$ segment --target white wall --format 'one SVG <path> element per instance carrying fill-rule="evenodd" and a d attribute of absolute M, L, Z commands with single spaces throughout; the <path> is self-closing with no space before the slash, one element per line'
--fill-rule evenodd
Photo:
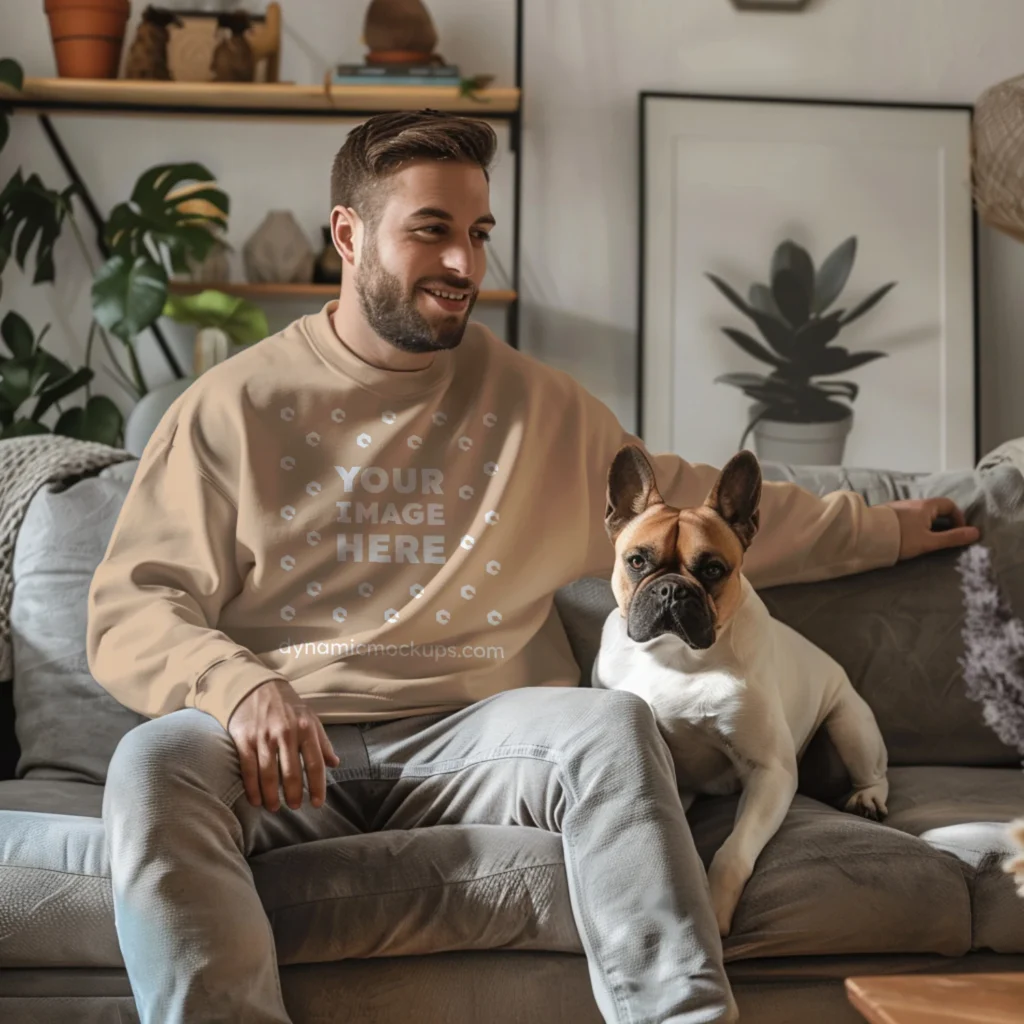
<path fill-rule="evenodd" d="M 527 0 L 525 233 L 527 312 L 524 348 L 572 372 L 617 412 L 625 426 L 634 428 L 637 297 L 637 93 L 643 90 L 902 101 L 971 102 L 991 83 L 1024 72 L 1024 2 L 1020 0 L 814 0 L 806 12 L 794 15 L 739 13 L 725 0 Z M 982 449 L 1024 432 L 1024 246 L 984 229 L 981 236 L 982 384 Z"/>
<path fill-rule="evenodd" d="M 1024 2 L 1020 0 L 817 0 L 799 15 L 740 14 L 725 0 L 526 0 L 522 348 L 570 372 L 614 409 L 626 427 L 634 428 L 637 295 L 637 92 L 645 89 L 900 101 L 973 102 L 987 85 L 1024 71 Z M 231 242 L 239 247 L 269 207 L 292 209 L 314 241 L 327 212 L 327 174 L 331 157 L 343 139 L 345 125 L 54 117 L 103 210 L 125 197 L 138 172 L 155 161 L 194 158 L 209 164 L 233 199 Z M 983 449 L 1024 432 L 1024 402 L 1018 401 L 1018 381 L 1024 381 L 1024 246 L 983 229 L 981 240 L 982 392 Z M 282 77 L 317 82 L 335 60 L 358 60 L 365 0 L 282 0 L 286 27 Z M 441 53 L 471 72 L 496 71 L 499 85 L 513 80 L 513 0 L 427 0 L 439 29 Z M 37 326 L 52 319 L 51 345 L 81 360 L 88 320 L 88 281 L 69 242 L 59 251 L 57 288 L 31 288 L 8 269 L 2 308 L 18 308 Z M 0 50 L 20 58 L 29 74 L 50 75 L 54 67 L 42 5 L 19 0 L 0 4 Z M 0 180 L 20 163 L 62 186 L 62 173 L 33 118 L 17 117 L 13 137 L 0 159 Z M 506 264 L 510 236 L 511 157 L 503 146 L 492 192 Z M 151 384 L 170 378 L 157 353 L 144 345 L 144 367 Z M 273 322 L 282 323 L 303 309 L 278 307 Z M 179 331 L 175 339 L 187 360 L 187 337 Z M 500 329 L 501 316 L 487 320 Z"/>

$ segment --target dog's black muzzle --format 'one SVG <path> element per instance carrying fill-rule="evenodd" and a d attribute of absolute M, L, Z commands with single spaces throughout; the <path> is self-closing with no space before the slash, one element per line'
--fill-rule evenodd
<path fill-rule="evenodd" d="M 634 594 L 627 617 L 627 634 L 634 642 L 644 642 L 669 632 L 676 635 L 692 648 L 702 650 L 709 648 L 715 641 L 715 623 L 705 591 L 696 583 L 677 574 L 665 574 L 643 586 Z"/>

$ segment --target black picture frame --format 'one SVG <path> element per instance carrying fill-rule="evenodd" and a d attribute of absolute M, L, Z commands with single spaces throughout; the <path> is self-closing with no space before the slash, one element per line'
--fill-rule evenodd
<path fill-rule="evenodd" d="M 647 170 L 648 125 L 647 108 L 650 101 L 658 99 L 695 100 L 726 103 L 781 104 L 805 106 L 809 108 L 849 108 L 918 111 L 932 110 L 964 113 L 973 133 L 974 105 L 969 103 L 938 103 L 903 101 L 883 101 L 842 98 L 823 98 L 654 90 L 643 90 L 638 93 L 638 245 L 637 278 L 636 414 L 635 434 L 645 440 L 644 404 L 645 356 L 645 289 L 647 253 Z M 977 210 L 972 203 L 970 236 L 971 252 L 971 304 L 973 385 L 972 390 L 973 416 L 973 454 L 975 464 L 982 458 L 981 439 L 982 404 L 981 398 L 982 364 L 980 329 L 981 322 L 979 268 L 979 219 Z"/>

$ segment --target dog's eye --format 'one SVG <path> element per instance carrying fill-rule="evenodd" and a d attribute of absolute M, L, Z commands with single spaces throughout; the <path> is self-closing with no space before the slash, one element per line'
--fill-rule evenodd
<path fill-rule="evenodd" d="M 643 568 L 646 563 L 646 559 L 640 555 L 628 556 L 627 563 L 631 568 L 638 569 Z"/>
<path fill-rule="evenodd" d="M 726 574 L 723 566 L 717 563 L 712 563 L 701 569 L 701 574 L 703 578 L 712 581 L 716 581 L 721 579 Z"/>

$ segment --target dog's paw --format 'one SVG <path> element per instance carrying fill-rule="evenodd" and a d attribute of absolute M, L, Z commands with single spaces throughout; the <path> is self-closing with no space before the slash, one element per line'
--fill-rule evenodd
<path fill-rule="evenodd" d="M 873 821 L 880 822 L 884 821 L 888 813 L 886 803 L 888 792 L 888 785 L 887 780 L 877 784 L 858 791 L 853 794 L 844 806 L 845 811 L 859 815 Z"/>

